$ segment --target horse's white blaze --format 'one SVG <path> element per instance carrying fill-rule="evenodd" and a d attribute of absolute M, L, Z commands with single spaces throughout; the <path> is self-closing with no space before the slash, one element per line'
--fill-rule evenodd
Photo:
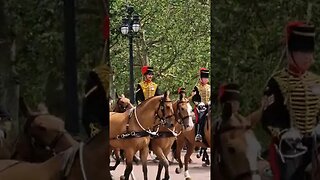
<path fill-rule="evenodd" d="M 191 105 L 189 104 L 191 103 L 187 103 L 187 106 L 188 110 L 187 108 L 189 118 L 188 121 L 188 125 L 187 123 L 188 127 L 187 129 L 186 127 L 186 131 L 188 131 L 192 130 L 193 126 L 194 126 L 192 116 L 192 112 L 193 110 Z"/>
<path fill-rule="evenodd" d="M 261 150 L 261 146 L 257 139 L 256 138 L 252 131 L 250 131 L 245 133 L 245 136 L 247 144 L 247 148 L 246 155 L 249 162 L 250 169 L 252 172 L 258 170 L 258 162 L 257 158 L 259 155 Z M 261 180 L 261 179 L 260 175 L 256 174 L 252 176 L 252 180 Z"/>
<path fill-rule="evenodd" d="M 186 170 L 184 174 L 185 178 L 190 178 L 191 177 L 188 170 L 187 171 Z"/>

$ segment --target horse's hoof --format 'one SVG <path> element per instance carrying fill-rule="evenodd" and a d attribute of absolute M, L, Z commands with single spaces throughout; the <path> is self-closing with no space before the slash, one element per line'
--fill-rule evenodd
<path fill-rule="evenodd" d="M 120 180 L 125 180 L 125 176 L 123 174 L 121 177 L 120 175 Z"/>
<path fill-rule="evenodd" d="M 195 156 L 198 158 L 202 157 L 198 154 Z"/>
<path fill-rule="evenodd" d="M 177 173 L 175 174 L 180 174 L 181 173 L 181 169 L 180 168 L 176 168 L 175 172 Z"/>
<path fill-rule="evenodd" d="M 185 180 L 192 180 L 190 179 L 192 178 L 189 177 L 185 178 Z"/>

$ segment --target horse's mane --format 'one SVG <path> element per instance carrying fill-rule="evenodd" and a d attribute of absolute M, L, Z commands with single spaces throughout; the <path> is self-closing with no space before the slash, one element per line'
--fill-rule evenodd
<path fill-rule="evenodd" d="M 136 106 L 136 108 L 143 106 L 147 103 L 153 99 L 161 97 L 162 96 L 154 96 L 152 97 L 151 97 L 143 101 L 143 102 Z"/>

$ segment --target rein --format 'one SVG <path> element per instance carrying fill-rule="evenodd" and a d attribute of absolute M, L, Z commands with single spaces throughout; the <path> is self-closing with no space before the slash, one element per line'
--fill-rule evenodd
<path fill-rule="evenodd" d="M 174 115 L 164 116 L 165 114 L 164 102 L 173 102 L 171 101 L 165 101 L 162 99 L 161 98 L 160 104 L 157 110 L 157 112 L 155 116 L 156 118 L 160 119 L 160 123 L 157 124 L 152 127 L 153 130 L 156 126 L 157 128 L 157 130 L 156 131 L 152 131 L 149 129 L 145 129 L 141 124 L 137 116 L 137 109 L 136 107 L 132 107 L 130 110 L 130 113 L 127 124 L 126 125 L 126 133 L 121 133 L 123 134 L 118 135 L 114 138 L 110 138 L 111 140 L 118 139 L 132 138 L 136 137 L 155 136 L 158 134 L 159 129 L 160 125 L 165 125 L 166 123 L 166 119 L 170 118 Z M 141 127 L 142 131 L 135 131 L 129 132 L 129 126 L 130 120 L 132 116 L 132 112 L 134 114 L 134 118 L 136 121 L 140 129 Z M 160 117 L 158 113 L 159 111 L 160 109 L 164 117 Z M 156 122 L 156 119 L 155 120 Z"/>

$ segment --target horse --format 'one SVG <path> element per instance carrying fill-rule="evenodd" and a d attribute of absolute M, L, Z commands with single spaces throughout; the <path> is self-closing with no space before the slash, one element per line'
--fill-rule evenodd
<path fill-rule="evenodd" d="M 47 160 L 56 154 L 65 150 L 74 145 L 78 144 L 65 129 L 64 121 L 56 116 L 50 114 L 44 104 L 39 104 L 38 108 L 39 112 L 32 111 L 27 106 L 23 100 L 22 101 L 21 107 L 23 114 L 28 118 L 24 126 L 24 132 L 18 137 L 11 159 L 32 162 L 43 162 Z"/>
<path fill-rule="evenodd" d="M 123 113 L 128 110 L 134 107 L 130 102 L 131 101 L 122 94 L 120 97 L 116 92 L 117 102 L 116 101 L 115 105 L 111 112 L 114 112 Z M 115 170 L 120 163 L 121 161 L 121 150 L 119 148 L 115 148 L 109 147 L 112 148 L 114 156 L 115 156 L 115 161 L 116 159 L 115 165 L 110 167 L 110 170 Z"/>
<path fill-rule="evenodd" d="M 105 151 L 108 147 L 108 140 L 106 139 L 107 133 L 107 129 L 105 126 L 101 131 L 85 143 L 82 142 L 78 145 L 73 146 L 42 163 L 33 163 L 11 160 L 0 160 L 0 180 L 22 180 L 26 179 L 39 180 L 58 180 L 62 179 L 71 180 L 88 179 L 103 180 L 108 179 L 107 174 L 108 166 L 106 162 L 105 155 L 106 155 Z"/>
<path fill-rule="evenodd" d="M 151 131 L 151 129 L 158 128 L 161 124 L 166 126 L 170 128 L 174 125 L 172 123 L 174 116 L 172 102 L 169 96 L 169 92 L 165 92 L 163 96 L 155 96 L 148 99 L 143 102 L 136 107 L 129 110 L 123 113 L 110 112 L 110 145 L 114 148 L 119 148 L 125 150 L 126 164 L 126 168 L 124 174 L 121 178 L 122 179 L 128 180 L 130 174 L 132 170 L 132 165 L 133 157 L 138 150 L 140 151 L 140 155 L 142 163 L 142 167 L 145 180 L 149 179 L 147 178 L 147 159 L 149 150 L 148 145 L 150 141 L 150 135 L 154 135 L 156 133 Z"/>
<path fill-rule="evenodd" d="M 159 159 L 158 171 L 157 173 L 156 180 L 160 180 L 161 172 L 164 166 L 165 170 L 165 176 L 164 180 L 168 180 L 170 178 L 169 175 L 169 162 L 167 158 L 167 157 L 176 138 L 183 130 L 188 130 L 192 129 L 193 124 L 191 115 L 192 111 L 192 108 L 187 98 L 186 98 L 184 93 L 180 95 L 179 100 L 175 101 L 173 104 L 173 109 L 175 114 L 174 129 L 172 129 L 165 127 L 161 126 L 157 135 L 151 138 L 150 145 L 151 149 L 156 155 Z M 173 130 L 178 129 L 176 130 L 181 131 L 178 133 Z"/>
<path fill-rule="evenodd" d="M 212 172 L 215 178 L 222 179 L 239 179 L 256 180 L 260 180 L 261 178 L 258 168 L 258 157 L 260 156 L 261 146 L 257 140 L 252 129 L 251 123 L 245 118 L 238 113 L 233 111 L 231 103 L 228 102 L 223 105 L 222 112 L 220 119 L 214 125 L 214 145 L 216 149 L 214 156 L 214 172 Z"/>
<path fill-rule="evenodd" d="M 188 165 L 190 161 L 190 158 L 196 146 L 197 147 L 210 148 L 211 146 L 211 129 L 211 118 L 210 113 L 211 115 L 211 110 L 209 109 L 205 119 L 206 121 L 204 127 L 204 138 L 202 138 L 206 141 L 200 142 L 196 142 L 194 137 L 196 132 L 195 126 L 189 131 L 184 131 L 178 138 L 176 142 L 177 142 L 176 149 L 174 153 L 174 158 L 178 161 L 179 165 L 175 172 L 178 174 L 180 174 L 182 170 L 183 166 L 183 164 L 181 158 L 181 152 L 184 145 L 186 145 L 187 149 L 187 151 L 184 157 L 185 172 L 184 175 L 186 179 L 191 179 L 191 177 L 188 170 Z"/>

